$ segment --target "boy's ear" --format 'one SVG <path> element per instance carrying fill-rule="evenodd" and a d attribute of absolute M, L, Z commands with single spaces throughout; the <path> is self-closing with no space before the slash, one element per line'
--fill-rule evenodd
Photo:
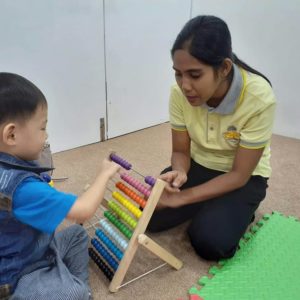
<path fill-rule="evenodd" d="M 3 143 L 9 146 L 14 146 L 16 143 L 16 124 L 12 123 L 8 123 L 8 124 L 4 126 L 3 133 L 2 132 Z"/>

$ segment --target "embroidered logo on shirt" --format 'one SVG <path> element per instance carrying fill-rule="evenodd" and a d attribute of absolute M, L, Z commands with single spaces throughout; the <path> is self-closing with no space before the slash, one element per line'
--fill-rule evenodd
<path fill-rule="evenodd" d="M 239 143 L 240 139 L 240 134 L 241 133 L 237 132 L 237 128 L 234 126 L 229 126 L 227 129 L 227 131 L 223 133 L 223 136 L 228 143 L 229 141 L 229 144 L 237 145 Z"/>

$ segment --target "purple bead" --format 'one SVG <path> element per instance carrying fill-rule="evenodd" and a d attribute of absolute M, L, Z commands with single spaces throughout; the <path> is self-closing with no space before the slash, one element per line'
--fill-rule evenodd
<path fill-rule="evenodd" d="M 146 176 L 145 178 L 145 182 L 150 185 L 153 186 L 155 185 L 156 179 L 151 176 Z"/>
<path fill-rule="evenodd" d="M 110 159 L 120 165 L 127 170 L 130 170 L 132 167 L 132 165 L 125 160 L 113 153 L 110 154 Z"/>

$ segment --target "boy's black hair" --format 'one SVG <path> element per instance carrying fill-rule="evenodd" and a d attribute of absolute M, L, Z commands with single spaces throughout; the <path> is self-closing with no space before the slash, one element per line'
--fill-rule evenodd
<path fill-rule="evenodd" d="M 41 91 L 31 82 L 18 74 L 0 72 L 0 125 L 9 120 L 16 120 L 25 121 L 35 113 L 37 108 L 41 105 L 47 106 L 47 102 L 45 97 Z"/>
<path fill-rule="evenodd" d="M 172 58 L 176 50 L 185 49 L 189 52 L 189 54 L 202 62 L 211 66 L 215 69 L 218 69 L 222 64 L 225 58 L 229 58 L 237 65 L 250 72 L 263 77 L 271 84 L 268 78 L 264 75 L 251 67 L 241 60 L 232 52 L 231 37 L 227 24 L 221 19 L 217 17 L 208 15 L 200 15 L 188 21 L 178 35 L 171 50 Z"/>

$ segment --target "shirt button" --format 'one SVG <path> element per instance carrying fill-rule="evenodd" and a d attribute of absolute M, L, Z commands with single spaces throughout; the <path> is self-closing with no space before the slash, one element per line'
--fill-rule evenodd
<path fill-rule="evenodd" d="M 209 129 L 212 131 L 213 129 L 214 131 L 214 127 L 211 126 Z"/>

